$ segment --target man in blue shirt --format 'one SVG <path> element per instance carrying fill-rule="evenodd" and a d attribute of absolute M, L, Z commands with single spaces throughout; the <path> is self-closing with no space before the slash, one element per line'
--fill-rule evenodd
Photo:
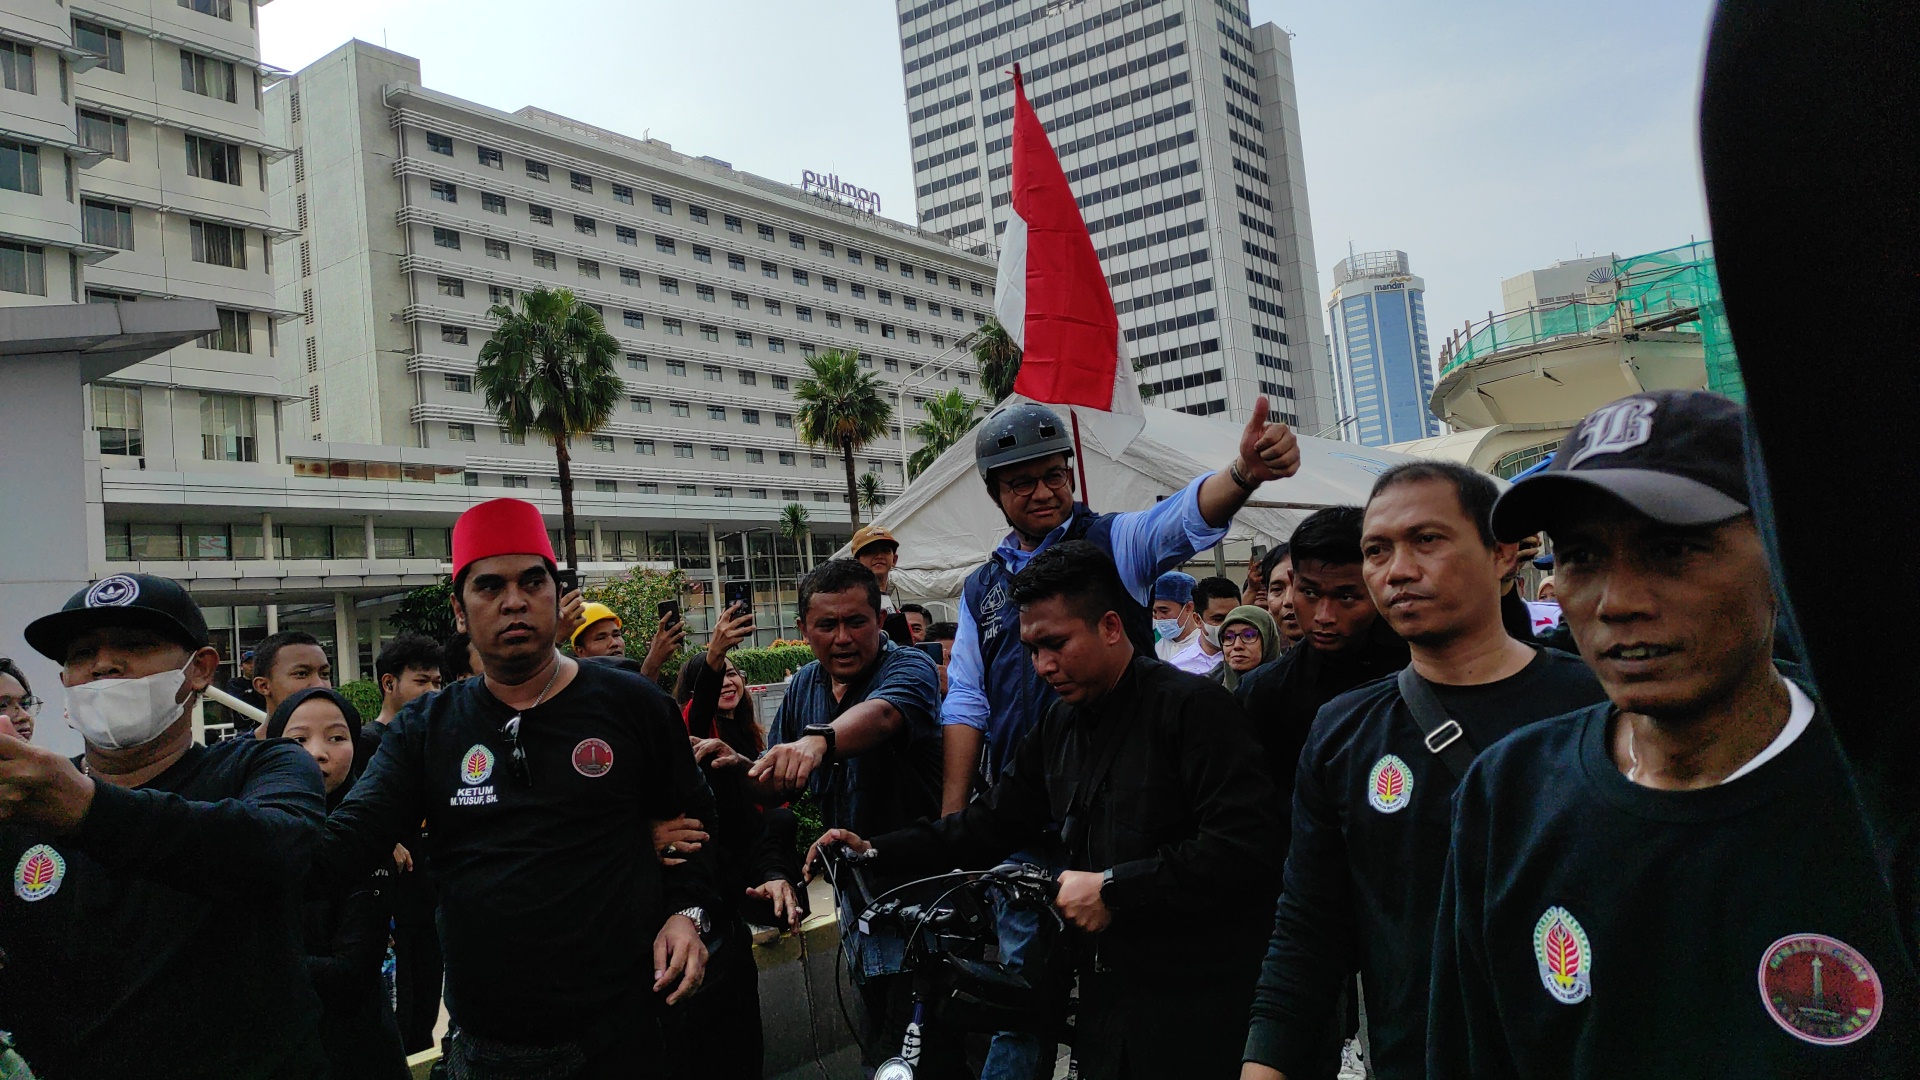
<path fill-rule="evenodd" d="M 817 659 L 793 675 L 770 733 L 771 748 L 750 770 L 749 776 L 776 797 L 787 797 L 809 789 L 819 801 L 828 827 L 892 829 L 922 817 L 938 816 L 940 740 L 937 668 L 925 652 L 897 646 L 882 633 L 879 586 L 873 573 L 852 559 L 827 561 L 802 579 L 799 590 L 799 625 Z"/>
<path fill-rule="evenodd" d="M 766 797 L 776 801 L 809 790 L 820 807 L 825 825 L 870 835 L 901 828 L 919 819 L 939 816 L 940 744 L 938 670 L 926 652 L 896 645 L 882 633 L 881 592 L 875 573 L 851 558 L 824 562 L 800 581 L 799 625 L 816 658 L 793 675 L 768 738 L 773 744 L 748 772 Z M 904 942 L 896 936 L 863 934 L 853 923 L 858 911 L 845 901 L 839 904 L 842 934 L 856 967 L 855 980 L 866 1007 L 861 1042 L 869 1067 L 893 1055 L 912 1009 L 909 981 L 902 973 Z M 949 1053 L 929 1046 L 929 1066 L 936 1071 L 953 1063 Z"/>
<path fill-rule="evenodd" d="M 999 410 L 977 428 L 975 442 L 976 464 L 987 491 L 1013 530 L 966 581 L 941 714 L 946 736 L 942 813 L 963 810 L 972 792 L 994 783 L 1016 747 L 1057 697 L 1035 673 L 1021 644 L 1018 611 L 1009 602 L 1011 579 L 1042 551 L 1068 538 L 1087 540 L 1112 558 L 1133 605 L 1121 615 L 1138 654 L 1150 656 L 1156 652 L 1147 607 L 1158 576 L 1223 540 L 1232 517 L 1262 483 L 1291 476 L 1299 467 L 1296 437 L 1285 424 L 1269 423 L 1268 399 L 1260 397 L 1242 434 L 1236 460 L 1143 511 L 1098 515 L 1074 500 L 1073 445 L 1066 423 L 1047 406 L 1025 402 Z M 998 1034 L 983 1071 L 983 1080 L 1005 1080 L 1050 1075 L 1052 1053 L 1032 1036 Z M 1017 968 L 1027 954 L 1039 920 L 1015 913 L 999 919 L 1000 957 Z M 1055 861 L 1041 851 L 1033 861 Z"/>

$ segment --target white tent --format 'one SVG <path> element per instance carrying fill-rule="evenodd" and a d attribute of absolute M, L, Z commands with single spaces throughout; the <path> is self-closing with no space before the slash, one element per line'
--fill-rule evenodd
<path fill-rule="evenodd" d="M 1006 536 L 1008 529 L 1000 510 L 990 501 L 974 467 L 972 434 L 943 454 L 874 520 L 890 530 L 900 542 L 900 564 L 892 574 L 892 586 L 904 596 L 922 598 L 957 597 L 965 577 Z M 1243 424 L 1200 417 L 1148 405 L 1144 431 L 1117 459 L 1083 429 L 1087 489 L 1078 493 L 1097 511 L 1141 510 L 1185 487 L 1193 478 L 1222 468 L 1236 456 Z M 1295 477 L 1263 486 L 1235 519 L 1228 538 L 1270 545 L 1286 538 L 1304 516 L 1326 505 L 1363 505 L 1376 475 L 1413 457 L 1339 441 L 1300 437 L 1302 464 Z"/>

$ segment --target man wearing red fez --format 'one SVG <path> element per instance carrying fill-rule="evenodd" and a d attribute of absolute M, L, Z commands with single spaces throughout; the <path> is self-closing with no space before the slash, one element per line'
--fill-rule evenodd
<path fill-rule="evenodd" d="M 539 509 L 523 501 L 499 498 L 470 508 L 453 527 L 453 610 L 482 659 L 483 678 L 463 680 L 407 705 L 392 724 L 358 786 L 329 819 L 321 857 L 334 881 L 358 881 L 424 820 L 441 886 L 440 924 L 446 958 L 446 999 L 453 1026 L 447 1062 L 451 1080 L 530 1076 L 572 1079 L 628 1075 L 658 1044 L 660 1006 L 692 995 L 704 975 L 706 914 L 719 904 L 704 856 L 663 867 L 650 849 L 650 822 L 688 816 L 710 821 L 712 802 L 671 699 L 649 680 L 611 666 L 577 663 L 554 648 L 559 605 L 554 556 Z"/>

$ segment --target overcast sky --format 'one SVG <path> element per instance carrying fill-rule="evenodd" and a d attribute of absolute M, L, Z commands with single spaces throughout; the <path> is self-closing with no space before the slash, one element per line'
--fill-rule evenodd
<path fill-rule="evenodd" d="M 1425 281 L 1434 352 L 1446 330 L 1499 306 L 1499 279 L 1580 254 L 1649 252 L 1707 234 L 1697 166 L 1696 99 L 1710 0 L 1621 0 L 1603 5 L 1513 0 L 1252 0 L 1254 22 L 1273 21 L 1292 31 L 1303 143 L 1323 297 L 1334 262 L 1348 250 L 1404 249 Z M 420 58 L 426 86 L 508 111 L 531 104 L 635 136 L 645 134 L 777 180 L 797 183 L 803 168 L 831 172 L 882 194 L 887 216 L 912 220 L 912 181 L 894 5 L 883 0 L 568 0 L 533 6 L 489 0 L 277 0 L 261 9 L 261 37 L 265 62 L 296 70 L 355 36 Z"/>

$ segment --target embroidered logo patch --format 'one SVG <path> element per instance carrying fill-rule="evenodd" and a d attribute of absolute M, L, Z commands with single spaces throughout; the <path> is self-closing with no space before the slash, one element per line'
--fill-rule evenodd
<path fill-rule="evenodd" d="M 16 867 L 13 888 L 17 897 L 28 902 L 36 902 L 52 896 L 59 890 L 66 872 L 66 861 L 56 850 L 45 844 L 38 844 L 26 849 Z"/>
<path fill-rule="evenodd" d="M 1878 1023 L 1885 999 L 1880 981 L 1872 965 L 1859 952 L 1835 938 L 1816 934 L 1797 934 L 1780 938 L 1765 950 L 1758 971 L 1759 993 L 1771 1017 L 1791 1035 L 1815 1045 L 1842 1045 L 1864 1038 Z"/>
<path fill-rule="evenodd" d="M 84 599 L 84 605 L 89 608 L 102 607 L 126 606 L 138 598 L 140 590 L 139 584 L 134 578 L 124 575 L 115 575 L 101 580 L 89 588 Z"/>
<path fill-rule="evenodd" d="M 1367 802 L 1377 811 L 1389 814 L 1397 812 L 1409 805 L 1413 782 L 1413 777 L 1405 761 L 1396 755 L 1388 754 L 1377 761 L 1370 772 L 1367 788 Z"/>
<path fill-rule="evenodd" d="M 1534 930 L 1533 943 L 1542 982 L 1548 993 L 1563 1004 L 1578 1004 L 1590 995 L 1591 946 L 1585 931 L 1571 913 L 1563 907 L 1553 905 L 1543 913 Z"/>
<path fill-rule="evenodd" d="M 573 766 L 581 775 L 592 778 L 604 777 L 611 769 L 613 762 L 613 752 L 609 744 L 598 738 L 590 738 L 579 742 L 573 750 L 571 759 Z"/>
<path fill-rule="evenodd" d="M 495 755 L 489 748 L 481 744 L 475 744 L 465 753 L 462 764 L 462 781 L 469 786 L 484 783 L 491 775 L 495 765 Z"/>
<path fill-rule="evenodd" d="M 1616 403 L 1594 411 L 1572 435 L 1579 444 L 1565 468 L 1573 468 L 1589 458 L 1599 455 L 1619 453 L 1646 444 L 1651 437 L 1651 426 L 1656 407 L 1655 403 L 1640 398 Z"/>

